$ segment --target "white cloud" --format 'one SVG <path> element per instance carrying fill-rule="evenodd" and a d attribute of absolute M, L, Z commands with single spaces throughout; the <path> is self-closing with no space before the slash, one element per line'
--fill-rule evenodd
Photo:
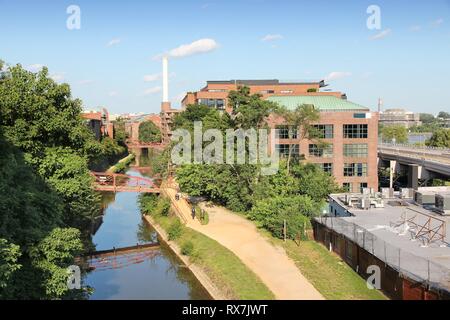
<path fill-rule="evenodd" d="M 371 36 L 371 40 L 377 40 L 382 39 L 389 35 L 392 31 L 391 29 L 386 29 L 377 34 L 372 37 Z"/>
<path fill-rule="evenodd" d="M 345 72 L 335 71 L 333 72 L 332 72 L 325 77 L 325 81 L 331 81 L 335 80 L 340 79 L 351 76 L 353 74 L 350 72 Z"/>
<path fill-rule="evenodd" d="M 37 72 L 41 70 L 44 66 L 45 65 L 39 64 L 34 64 L 30 65 L 24 68 L 27 70 L 33 72 Z"/>
<path fill-rule="evenodd" d="M 439 26 L 444 23 L 444 19 L 442 18 L 440 18 L 432 22 L 432 25 L 436 27 Z"/>
<path fill-rule="evenodd" d="M 144 79 L 144 82 L 152 82 L 157 80 L 161 78 L 162 74 L 160 73 L 154 73 L 156 74 L 144 75 L 143 81 Z"/>
<path fill-rule="evenodd" d="M 118 95 L 118 92 L 116 91 L 111 91 L 107 94 L 111 97 L 114 97 Z"/>
<path fill-rule="evenodd" d="M 90 84 L 94 82 L 93 80 L 87 79 L 86 80 L 82 80 L 78 82 L 78 84 L 83 85 Z"/>
<path fill-rule="evenodd" d="M 57 72 L 59 73 L 54 73 L 50 75 L 50 78 L 54 80 L 55 81 L 63 81 L 64 79 L 64 77 L 65 73 L 63 72 Z"/>
<path fill-rule="evenodd" d="M 262 38 L 261 41 L 268 42 L 266 41 L 271 41 L 283 39 L 283 36 L 280 34 L 268 34 Z"/>
<path fill-rule="evenodd" d="M 109 47 L 119 44 L 121 41 L 121 39 L 119 38 L 115 38 L 111 40 L 107 43 L 108 48 Z"/>
<path fill-rule="evenodd" d="M 162 87 L 160 86 L 157 86 L 149 88 L 145 90 L 144 90 L 143 94 L 145 95 L 149 95 L 157 93 L 161 91 L 162 89 Z"/>
<path fill-rule="evenodd" d="M 204 38 L 205 39 L 200 39 L 191 43 L 187 44 L 180 45 L 179 47 L 172 49 L 166 54 L 170 57 L 175 58 L 180 58 L 185 57 L 196 54 L 209 52 L 214 50 L 219 47 L 217 43 L 214 39 Z M 156 60 L 159 59 L 165 54 L 159 54 L 152 59 Z"/>

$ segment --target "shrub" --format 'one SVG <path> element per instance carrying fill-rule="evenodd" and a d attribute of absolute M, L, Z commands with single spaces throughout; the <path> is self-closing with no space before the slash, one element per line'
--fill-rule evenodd
<path fill-rule="evenodd" d="M 194 245 L 192 241 L 189 240 L 184 243 L 183 244 L 181 248 L 181 252 L 183 255 L 190 256 L 193 254 L 194 250 Z"/>
<path fill-rule="evenodd" d="M 155 209 L 154 212 L 155 215 L 168 216 L 170 209 L 171 205 L 171 201 L 167 198 L 159 198 Z"/>
<path fill-rule="evenodd" d="M 177 220 L 169 226 L 168 231 L 168 239 L 171 240 L 175 240 L 179 238 L 182 234 L 183 230 L 183 226 L 181 222 L 178 220 Z"/>
<path fill-rule="evenodd" d="M 152 213 L 155 209 L 159 200 L 157 195 L 153 194 L 141 194 L 139 197 L 139 206 L 143 214 L 147 215 L 148 214 Z"/>

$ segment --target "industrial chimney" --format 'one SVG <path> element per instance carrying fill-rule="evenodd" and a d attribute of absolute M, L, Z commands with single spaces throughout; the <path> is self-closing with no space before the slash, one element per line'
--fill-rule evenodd
<path fill-rule="evenodd" d="M 168 91 L 168 59 L 167 55 L 164 55 L 162 59 L 162 69 L 163 93 L 162 99 L 161 110 L 162 112 L 166 112 L 170 110 L 171 108 L 168 96 L 169 96 Z"/>

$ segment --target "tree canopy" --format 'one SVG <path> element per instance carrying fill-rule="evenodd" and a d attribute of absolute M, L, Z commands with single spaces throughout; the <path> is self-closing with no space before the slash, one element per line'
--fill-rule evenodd
<path fill-rule="evenodd" d="M 145 121 L 140 124 L 139 129 L 139 141 L 147 143 L 152 142 L 161 142 L 161 133 L 159 128 L 151 121 Z"/>
<path fill-rule="evenodd" d="M 10 67 L 3 71 L 0 80 L 0 193 L 9 196 L 0 198 L 0 298 L 45 299 L 63 298 L 74 293 L 68 291 L 66 269 L 76 255 L 83 250 L 83 241 L 89 239 L 78 230 L 87 230 L 91 217 L 99 212 L 99 197 L 91 188 L 92 179 L 89 173 L 89 165 L 99 157 L 104 156 L 105 149 L 101 142 L 96 141 L 94 136 L 81 117 L 81 100 L 71 98 L 70 87 L 66 84 L 58 84 L 49 77 L 47 67 L 36 73 L 28 72 L 19 65 Z"/>
<path fill-rule="evenodd" d="M 391 142 L 395 141 L 397 143 L 407 143 L 408 141 L 408 133 L 407 128 L 401 125 L 387 125 L 389 126 L 384 126 L 380 129 L 383 141 L 387 142 Z"/>
<path fill-rule="evenodd" d="M 429 140 L 426 141 L 426 145 L 428 146 L 444 148 L 450 148 L 450 129 L 438 129 L 440 130 L 435 131 Z"/>

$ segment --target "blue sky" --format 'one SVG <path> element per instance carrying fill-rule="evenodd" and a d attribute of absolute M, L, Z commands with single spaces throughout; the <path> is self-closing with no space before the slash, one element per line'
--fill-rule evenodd
<path fill-rule="evenodd" d="M 346 1 L 342 0 L 306 1 L 246 0 L 123 1 L 47 0 L 0 0 L 0 58 L 11 64 L 19 63 L 30 69 L 36 69 L 41 65 L 49 66 L 50 73 L 57 81 L 70 83 L 74 97 L 81 98 L 87 109 L 105 106 L 113 113 L 136 112 L 159 112 L 161 97 L 161 63 L 155 56 L 169 51 L 183 57 L 170 58 L 169 69 L 171 74 L 169 94 L 174 106 L 178 106 L 183 93 L 200 89 L 207 80 L 252 79 L 275 78 L 282 80 L 311 80 L 328 78 L 331 89 L 345 92 L 350 100 L 376 109 L 377 99 L 381 96 L 385 108 L 402 107 L 415 111 L 436 113 L 441 110 L 450 110 L 450 0 L 416 1 L 397 0 L 383 1 Z M 373 3 L 381 8 L 381 30 L 369 30 L 366 25 L 367 7 Z M 71 31 L 66 27 L 67 7 L 73 4 L 81 8 L 81 29 Z M 202 39 L 195 48 L 206 51 L 194 54 L 191 47 L 172 50 Z"/>

